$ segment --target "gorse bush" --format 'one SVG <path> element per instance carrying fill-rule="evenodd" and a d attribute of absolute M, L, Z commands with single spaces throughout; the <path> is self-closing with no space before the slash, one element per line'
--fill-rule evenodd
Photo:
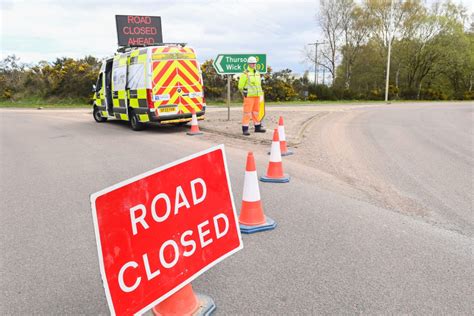
<path fill-rule="evenodd" d="M 98 59 L 90 56 L 77 60 L 70 58 L 58 58 L 53 63 L 41 62 L 33 66 L 29 65 L 21 64 L 15 56 L 9 56 L 0 62 L 0 98 L 15 101 L 26 99 L 40 98 L 45 99 L 55 99 L 58 101 L 71 99 L 80 100 L 87 102 L 92 95 L 91 88 L 96 81 L 100 66 Z"/>

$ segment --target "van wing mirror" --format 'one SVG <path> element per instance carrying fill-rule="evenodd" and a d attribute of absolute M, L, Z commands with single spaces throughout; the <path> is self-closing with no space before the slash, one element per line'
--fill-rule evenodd
<path fill-rule="evenodd" d="M 96 92 L 96 85 L 94 84 L 92 84 L 92 92 Z"/>

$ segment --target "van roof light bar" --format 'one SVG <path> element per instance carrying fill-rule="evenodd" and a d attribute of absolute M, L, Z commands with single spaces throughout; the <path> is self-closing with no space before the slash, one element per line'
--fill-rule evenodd
<path fill-rule="evenodd" d="M 122 53 L 130 51 L 137 48 L 147 47 L 154 46 L 179 46 L 184 47 L 188 44 L 186 43 L 155 43 L 151 45 L 144 45 L 126 46 L 118 47 L 117 52 Z"/>

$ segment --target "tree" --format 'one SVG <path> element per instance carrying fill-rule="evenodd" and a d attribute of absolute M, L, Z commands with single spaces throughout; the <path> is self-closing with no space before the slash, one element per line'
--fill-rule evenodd
<path fill-rule="evenodd" d="M 0 98 L 8 99 L 12 99 L 17 92 L 21 89 L 20 84 L 24 71 L 25 65 L 19 62 L 19 58 L 14 55 L 9 55 L 0 62 Z"/>
<path fill-rule="evenodd" d="M 19 59 L 14 56 L 9 56 L 0 63 L 0 69 L 1 97 L 5 99 L 21 99 L 37 97 L 42 98 L 73 99 L 89 100 L 91 93 L 91 86 L 96 80 L 98 72 L 100 67 L 99 62 L 95 57 L 89 56 L 82 59 L 76 60 L 69 58 L 57 58 L 55 62 L 51 63 L 44 61 L 32 66 L 27 67 L 26 65 L 19 63 Z"/>
<path fill-rule="evenodd" d="M 430 7 L 425 7 L 421 1 L 394 1 L 394 31 L 390 34 L 390 1 L 366 0 L 360 6 L 356 4 L 352 6 L 352 14 L 348 16 L 341 9 L 338 14 L 342 16 L 342 31 L 344 43 L 337 52 L 342 58 L 336 69 L 336 77 L 334 88 L 339 89 L 344 88 L 344 95 L 364 96 L 370 98 L 380 98 L 380 93 L 383 88 L 385 79 L 385 67 L 388 43 L 392 42 L 391 68 L 395 70 L 390 77 L 389 93 L 409 99 L 418 98 L 438 99 L 453 98 L 470 98 L 474 76 L 473 67 L 472 38 L 465 8 L 448 1 L 441 3 L 435 3 Z M 337 96 L 342 94 L 336 91 Z"/>
<path fill-rule="evenodd" d="M 291 73 L 292 72 L 290 69 L 286 69 L 276 72 L 272 72 L 271 67 L 267 67 L 267 74 L 264 75 L 265 82 L 263 86 L 263 90 L 265 94 L 265 99 L 269 101 L 288 101 L 296 99 L 298 95 L 293 87 L 294 77 Z"/>
<path fill-rule="evenodd" d="M 317 15 L 317 21 L 323 32 L 326 45 L 321 50 L 322 62 L 313 60 L 330 72 L 333 83 L 336 77 L 337 57 L 340 44 L 340 37 L 342 30 L 342 26 L 344 22 L 344 19 L 347 15 L 347 6 L 351 6 L 354 2 L 351 0 L 320 0 L 320 9 Z M 311 57 L 307 57 L 311 60 Z"/>
<path fill-rule="evenodd" d="M 357 58 L 363 44 L 367 43 L 367 39 L 370 29 L 370 25 L 369 23 L 370 19 L 367 11 L 357 5 L 353 5 L 349 14 L 346 18 L 343 19 L 344 23 L 343 22 L 344 45 L 341 50 L 345 58 L 345 62 L 344 85 L 345 89 L 349 89 L 351 84 L 352 68 Z"/>
<path fill-rule="evenodd" d="M 463 8 L 460 6 L 455 6 L 448 2 L 443 4 L 435 3 L 431 9 L 419 9 L 416 17 L 412 16 L 404 22 L 404 35 L 399 44 L 398 59 L 403 66 L 405 77 L 406 90 L 416 92 L 416 98 L 419 99 L 421 94 L 424 80 L 431 76 L 440 75 L 433 72 L 438 68 L 437 64 L 451 58 L 447 53 L 450 47 L 457 49 L 453 46 L 452 39 L 456 38 L 462 30 L 464 17 Z"/>
<path fill-rule="evenodd" d="M 223 100 L 225 98 L 226 88 L 225 90 L 226 84 L 226 79 L 221 75 L 217 74 L 213 66 L 213 59 L 205 61 L 201 66 L 201 68 L 204 84 L 204 91 L 206 98 L 211 99 L 219 99 Z M 234 79 L 232 86 L 236 86 L 235 85 Z"/>

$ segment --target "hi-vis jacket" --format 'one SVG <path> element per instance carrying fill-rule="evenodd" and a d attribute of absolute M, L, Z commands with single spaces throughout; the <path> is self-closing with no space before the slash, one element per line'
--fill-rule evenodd
<path fill-rule="evenodd" d="M 94 95 L 94 112 L 98 121 L 112 118 L 129 121 L 134 117 L 138 122 L 183 123 L 191 120 L 192 112 L 196 112 L 198 119 L 203 119 L 206 105 L 203 90 L 203 82 L 200 67 L 194 49 L 178 45 L 165 45 L 129 49 L 116 54 L 112 57 L 104 60 L 98 78 Z"/>
<path fill-rule="evenodd" d="M 256 70 L 249 67 L 245 70 L 240 77 L 238 85 L 238 90 L 243 91 L 246 87 L 247 91 L 247 97 L 263 96 L 263 91 L 261 85 L 261 80 L 260 73 Z"/>

